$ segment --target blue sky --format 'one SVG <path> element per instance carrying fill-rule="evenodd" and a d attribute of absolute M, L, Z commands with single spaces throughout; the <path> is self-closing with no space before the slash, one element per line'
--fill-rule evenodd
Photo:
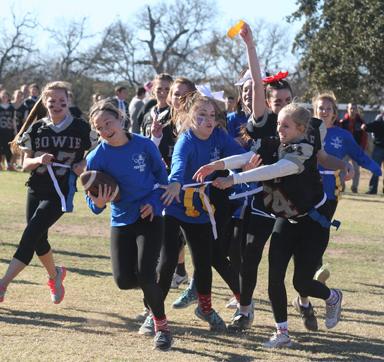
<path fill-rule="evenodd" d="M 58 24 L 87 17 L 88 21 L 89 31 L 93 33 L 102 30 L 107 25 L 119 18 L 124 21 L 129 19 L 142 7 L 146 4 L 152 5 L 158 3 L 160 0 L 149 0 L 145 1 L 135 0 L 110 0 L 102 2 L 95 0 L 66 0 L 62 1 L 42 0 L 3 0 L 0 15 L 3 24 L 7 24 L 7 18 L 9 19 L 10 10 L 12 6 L 17 14 L 24 14 L 28 12 L 32 13 L 44 27 L 52 27 Z M 285 17 L 290 14 L 296 9 L 295 0 L 276 0 L 272 1 L 258 0 L 216 0 L 218 11 L 220 15 L 221 23 L 217 24 L 219 28 L 227 27 L 231 20 L 243 19 L 251 22 L 260 18 L 272 23 L 281 23 L 288 26 L 292 33 L 292 38 L 299 27 L 299 24 L 289 25 L 285 22 Z"/>
<path fill-rule="evenodd" d="M 28 13 L 35 17 L 43 28 L 64 27 L 72 21 L 80 20 L 85 17 L 87 18 L 86 34 L 91 35 L 102 31 L 115 20 L 119 19 L 126 22 L 133 18 L 136 13 L 147 4 L 152 5 L 157 4 L 161 0 L 107 0 L 102 3 L 98 0 L 64 0 L 60 1 L 46 0 L 2 0 L 2 5 L 0 13 L 0 29 L 10 26 L 11 16 L 11 8 L 19 18 Z M 285 27 L 288 41 L 292 42 L 300 27 L 301 23 L 288 24 L 284 18 L 296 10 L 296 0 L 275 0 L 271 1 L 261 0 L 216 0 L 218 15 L 216 22 L 211 25 L 225 33 L 229 26 L 239 19 L 252 23 L 261 19 L 269 23 L 278 24 Z M 32 33 L 36 40 L 34 45 L 43 52 L 51 48 L 52 43 L 47 32 L 40 27 Z M 285 68 L 289 69 L 290 65 L 296 62 L 293 55 L 287 53 Z M 87 46 L 92 40 L 82 43 Z M 93 40 L 97 42 L 97 35 Z"/>

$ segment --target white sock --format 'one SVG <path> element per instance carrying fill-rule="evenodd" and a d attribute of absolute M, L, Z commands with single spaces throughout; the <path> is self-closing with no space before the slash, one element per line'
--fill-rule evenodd
<path fill-rule="evenodd" d="M 305 308 L 308 308 L 309 306 L 309 299 L 306 297 L 299 297 L 299 305 Z"/>
<path fill-rule="evenodd" d="M 251 304 L 247 306 L 243 306 L 241 304 L 239 310 L 240 314 L 241 314 L 247 317 L 248 317 L 251 311 L 251 308 L 252 304 Z"/>
<path fill-rule="evenodd" d="M 285 322 L 277 323 L 276 322 L 277 333 L 280 333 L 288 335 L 288 323 L 286 320 Z"/>

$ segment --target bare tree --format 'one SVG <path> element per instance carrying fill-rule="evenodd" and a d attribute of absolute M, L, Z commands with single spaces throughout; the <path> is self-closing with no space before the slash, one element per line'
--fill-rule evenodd
<path fill-rule="evenodd" d="M 48 57 L 48 62 L 54 65 L 53 73 L 56 78 L 66 80 L 70 80 L 73 78 L 83 74 L 92 67 L 92 65 L 87 55 L 87 52 L 82 50 L 82 47 L 93 35 L 86 34 L 86 26 L 87 18 L 83 18 L 79 21 L 72 21 L 62 28 L 46 29 L 50 34 L 51 38 L 54 42 L 55 56 L 51 57 Z"/>
<path fill-rule="evenodd" d="M 136 62 L 135 57 L 137 56 L 136 45 L 134 41 L 134 33 L 132 29 L 119 20 L 106 28 L 102 36 L 101 42 L 93 49 L 90 56 L 91 62 L 94 66 L 97 73 L 114 81 L 120 81 L 125 80 L 132 86 L 139 84 L 137 77 L 138 68 L 136 66 Z"/>
<path fill-rule="evenodd" d="M 23 60 L 35 50 L 33 47 L 32 36 L 30 32 L 32 29 L 36 28 L 37 24 L 36 20 L 28 13 L 19 19 L 16 16 L 12 9 L 12 30 L 7 31 L 4 24 L 0 29 L 1 36 L 0 37 L 0 81 L 7 75 L 8 77 L 12 73 L 23 71 L 19 67 L 20 64 L 24 64 Z"/>

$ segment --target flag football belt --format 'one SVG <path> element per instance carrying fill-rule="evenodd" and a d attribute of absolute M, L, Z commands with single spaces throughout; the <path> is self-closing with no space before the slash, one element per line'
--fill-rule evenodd
<path fill-rule="evenodd" d="M 184 198 L 184 206 L 186 209 L 185 214 L 190 217 L 196 217 L 200 216 L 200 211 L 196 210 L 193 204 L 193 197 L 195 192 L 198 192 L 204 210 L 208 213 L 210 221 L 212 228 L 214 239 L 218 238 L 216 223 L 214 216 L 215 209 L 213 205 L 211 204 L 208 195 L 204 192 L 208 184 L 212 183 L 212 181 L 207 181 L 207 182 L 187 184 L 183 185 L 182 189 L 185 191 Z"/>
<path fill-rule="evenodd" d="M 53 170 L 53 167 L 59 167 L 66 168 L 70 169 L 72 167 L 69 165 L 63 164 L 55 162 L 52 163 L 47 165 L 48 172 L 53 183 L 55 189 L 60 199 L 61 203 L 61 207 L 63 212 L 72 212 L 73 208 L 73 204 L 72 202 L 68 203 L 64 195 L 61 190 L 56 177 Z M 74 173 L 70 171 L 70 181 L 74 180 L 76 177 Z"/>
<path fill-rule="evenodd" d="M 326 228 L 330 228 L 332 226 L 336 228 L 336 230 L 340 227 L 341 223 L 340 221 L 335 219 L 331 221 L 325 216 L 319 213 L 317 209 L 323 205 L 324 205 L 327 199 L 327 197 L 325 193 L 324 194 L 323 199 L 316 205 L 310 210 L 306 213 L 295 217 L 297 218 L 301 218 L 305 216 L 308 216 L 313 220 L 319 223 L 322 227 Z M 287 219 L 292 223 L 296 223 L 299 222 L 295 219 Z"/>

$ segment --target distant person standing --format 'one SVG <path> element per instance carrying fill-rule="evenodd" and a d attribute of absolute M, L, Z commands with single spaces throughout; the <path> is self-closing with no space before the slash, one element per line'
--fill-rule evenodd
<path fill-rule="evenodd" d="M 39 97 L 40 93 L 40 89 L 38 85 L 35 83 L 33 83 L 29 85 L 29 97 L 25 99 L 24 103 L 28 110 L 29 113 Z"/>
<path fill-rule="evenodd" d="M 131 122 L 132 132 L 135 133 L 140 133 L 140 125 L 138 121 L 138 117 L 140 113 L 144 107 L 144 99 L 146 95 L 146 91 L 144 87 L 139 87 L 136 89 L 136 93 L 129 104 L 129 111 Z"/>
<path fill-rule="evenodd" d="M 227 96 L 225 99 L 225 112 L 226 116 L 227 114 L 235 112 L 237 106 L 235 98 L 232 96 Z"/>
<path fill-rule="evenodd" d="M 381 166 L 384 161 L 384 106 L 380 106 L 381 113 L 376 117 L 375 121 L 368 124 L 362 124 L 361 129 L 367 132 L 372 132 L 374 135 L 374 146 L 372 154 L 372 159 Z M 372 174 L 369 184 L 369 189 L 367 194 L 377 194 L 379 176 Z M 384 181 L 383 183 L 383 194 L 384 192 Z"/>
<path fill-rule="evenodd" d="M 129 130 L 130 127 L 129 110 L 128 104 L 126 100 L 128 95 L 128 91 L 127 87 L 123 86 L 117 86 L 115 89 L 115 96 L 109 99 L 112 103 L 113 104 L 119 109 L 123 116 L 122 124 L 124 128 L 124 129 Z"/>
<path fill-rule="evenodd" d="M 357 103 L 349 103 L 347 107 L 347 112 L 344 116 L 340 121 L 341 127 L 351 132 L 355 140 L 360 147 L 365 151 L 367 144 L 367 136 L 365 131 L 361 127 L 365 122 L 361 116 L 358 112 Z M 357 193 L 358 189 L 360 174 L 360 168 L 358 164 L 353 160 L 352 161 L 355 173 L 352 182 L 351 190 L 353 193 Z M 343 184 L 343 191 L 345 188 L 345 184 Z"/>

